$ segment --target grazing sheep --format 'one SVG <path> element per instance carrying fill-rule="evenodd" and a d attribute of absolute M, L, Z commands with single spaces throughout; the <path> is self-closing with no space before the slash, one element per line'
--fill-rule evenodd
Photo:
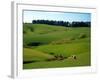
<path fill-rule="evenodd" d="M 76 55 L 72 55 L 73 59 L 77 60 L 75 59 L 77 59 Z"/>
<path fill-rule="evenodd" d="M 71 55 L 73 56 L 68 57 L 68 59 L 72 59 L 76 60 L 77 58 L 77 56 L 75 55 Z"/>
<path fill-rule="evenodd" d="M 50 58 L 45 61 L 52 61 L 59 60 L 63 60 L 67 58 L 68 57 L 65 57 L 61 55 L 57 56 L 59 55 L 56 56 L 55 54 L 54 58 Z"/>

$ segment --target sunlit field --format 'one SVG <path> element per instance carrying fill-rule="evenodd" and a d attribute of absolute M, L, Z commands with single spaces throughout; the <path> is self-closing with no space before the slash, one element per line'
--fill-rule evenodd
<path fill-rule="evenodd" d="M 29 69 L 46 68 L 50 68 L 67 67 L 72 67 L 85 66 L 89 66 L 91 65 L 91 61 L 90 46 L 91 46 L 90 41 L 90 27 L 68 27 L 55 25 L 41 24 L 23 23 L 23 69 Z"/>

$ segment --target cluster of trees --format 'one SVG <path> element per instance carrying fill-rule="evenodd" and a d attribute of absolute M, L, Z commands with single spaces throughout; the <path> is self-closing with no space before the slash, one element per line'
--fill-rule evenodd
<path fill-rule="evenodd" d="M 71 22 L 65 21 L 61 21 L 47 20 L 33 20 L 32 23 L 35 24 L 42 24 L 55 25 L 69 27 L 90 27 L 91 26 L 91 22 L 87 22 L 79 21 L 81 22 L 75 21 Z"/>

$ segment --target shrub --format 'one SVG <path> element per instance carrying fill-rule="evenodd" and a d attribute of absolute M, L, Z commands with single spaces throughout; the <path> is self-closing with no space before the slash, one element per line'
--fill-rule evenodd
<path fill-rule="evenodd" d="M 52 52 L 48 54 L 54 55 L 54 53 Z"/>
<path fill-rule="evenodd" d="M 34 32 L 34 28 L 33 27 L 29 27 L 30 31 L 33 32 Z"/>
<path fill-rule="evenodd" d="M 40 42 L 31 42 L 26 45 L 28 46 L 38 46 L 44 44 Z"/>

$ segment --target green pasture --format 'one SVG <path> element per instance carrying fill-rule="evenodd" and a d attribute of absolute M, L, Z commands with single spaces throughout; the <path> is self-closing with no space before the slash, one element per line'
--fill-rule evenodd
<path fill-rule="evenodd" d="M 91 65 L 90 42 L 90 27 L 79 27 L 75 28 L 71 27 L 58 26 L 43 24 L 38 24 L 24 23 L 23 26 L 23 68 L 26 69 L 46 68 L 51 68 L 64 67 L 68 67 L 85 66 L 89 66 Z M 56 55 L 59 59 L 59 56 L 65 57 L 67 57 L 61 60 L 57 59 L 53 59 L 55 58 Z M 77 59 L 69 58 L 73 55 L 74 55 L 78 58 Z M 39 44 L 36 46 L 34 46 L 35 43 Z M 52 61 L 47 61 L 50 59 Z"/>

